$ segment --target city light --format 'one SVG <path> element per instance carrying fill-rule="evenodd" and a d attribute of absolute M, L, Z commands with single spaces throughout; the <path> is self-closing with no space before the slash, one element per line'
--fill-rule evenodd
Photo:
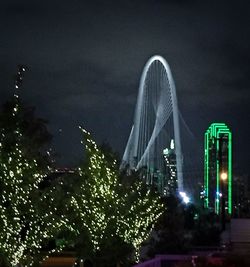
<path fill-rule="evenodd" d="M 225 123 L 212 123 L 208 129 L 205 133 L 205 137 L 204 164 L 204 187 L 205 191 L 204 198 L 204 207 L 214 209 L 216 214 L 219 214 L 221 209 L 220 210 L 221 201 L 215 203 L 213 195 L 214 190 L 223 194 L 224 197 L 226 197 L 226 205 L 228 209 L 228 214 L 232 214 L 232 135 L 231 131 Z M 221 189 L 221 185 L 226 183 L 228 185 L 223 188 L 224 192 L 220 192 L 222 188 Z"/>
<path fill-rule="evenodd" d="M 187 196 L 185 192 L 179 192 L 180 196 L 181 196 L 184 203 L 187 204 L 190 202 L 190 198 Z"/>
<path fill-rule="evenodd" d="M 222 174 L 221 172 L 221 178 L 223 181 L 227 180 L 227 173 L 223 172 Z"/>

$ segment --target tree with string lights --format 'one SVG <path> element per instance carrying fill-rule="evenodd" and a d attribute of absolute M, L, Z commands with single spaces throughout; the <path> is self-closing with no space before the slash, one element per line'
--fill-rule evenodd
<path fill-rule="evenodd" d="M 31 264 L 39 253 L 42 247 L 43 243 L 51 239 L 58 233 L 59 229 L 66 224 L 66 220 L 55 217 L 54 212 L 49 206 L 43 206 L 48 195 L 42 193 L 39 189 L 39 185 L 50 170 L 50 166 L 46 163 L 47 159 L 38 148 L 36 153 L 33 145 L 35 140 L 30 139 L 30 144 L 27 142 L 29 138 L 26 136 L 24 124 L 22 123 L 26 121 L 22 118 L 22 109 L 17 91 L 21 85 L 23 78 L 24 67 L 20 66 L 18 70 L 17 77 L 15 83 L 16 92 L 13 99 L 7 109 L 1 113 L 0 120 L 0 222 L 0 253 L 12 267 L 18 264 L 27 265 Z M 33 131 L 34 139 L 37 134 Z"/>
<path fill-rule="evenodd" d="M 21 138 L 19 135 L 19 141 L 23 148 L 23 153 L 25 153 L 25 156 L 31 158 L 35 158 L 39 166 L 40 167 L 46 170 L 53 163 L 50 156 L 51 150 L 47 147 L 50 145 L 52 138 L 51 134 L 47 131 L 47 121 L 41 118 L 35 116 L 35 108 L 31 106 L 25 106 L 19 97 L 19 93 L 21 89 L 23 82 L 23 78 L 26 68 L 22 65 L 18 66 L 18 70 L 15 81 L 15 89 L 14 96 L 4 103 L 1 110 L 0 117 L 0 128 L 4 129 L 6 136 L 5 140 L 6 146 L 12 149 L 14 144 L 16 143 L 16 134 L 15 132 L 17 127 L 22 134 Z"/>
<path fill-rule="evenodd" d="M 77 194 L 72 197 L 71 204 L 79 221 L 78 226 L 78 231 L 82 231 L 89 237 L 84 239 L 89 241 L 89 247 L 93 257 L 97 259 L 100 258 L 102 267 L 104 259 L 107 262 L 124 260 L 121 256 L 128 256 L 125 251 L 129 252 L 133 249 L 135 253 L 138 253 L 139 248 L 143 240 L 147 238 L 153 225 L 162 213 L 163 207 L 159 196 L 153 193 L 144 186 L 142 182 L 137 182 L 129 186 L 123 186 L 120 181 L 115 161 L 111 162 L 107 161 L 104 155 L 93 140 L 91 136 L 88 132 L 81 128 L 83 134 L 86 151 L 86 160 L 85 165 L 79 168 L 79 173 L 82 178 L 82 183 Z"/>

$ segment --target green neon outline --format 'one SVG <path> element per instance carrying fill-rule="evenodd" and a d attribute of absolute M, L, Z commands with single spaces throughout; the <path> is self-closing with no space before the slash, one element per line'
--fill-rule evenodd
<path fill-rule="evenodd" d="M 220 177 L 219 172 L 220 174 L 220 168 L 219 161 L 220 160 L 216 159 L 216 205 L 214 206 L 216 206 L 215 210 L 216 214 L 219 214 L 220 204 L 220 199 L 218 197 L 217 192 L 220 192 Z M 217 137 L 216 142 L 216 156 L 218 155 L 219 149 L 219 140 Z M 218 198 L 219 200 L 218 202 L 217 200 Z"/>
<path fill-rule="evenodd" d="M 232 134 L 230 131 L 229 136 L 228 153 L 228 212 L 231 216 L 232 212 Z"/>
<path fill-rule="evenodd" d="M 232 134 L 228 126 L 224 123 L 212 123 L 209 127 L 205 133 L 205 137 L 204 140 L 205 144 L 204 159 L 204 185 L 205 193 L 204 206 L 208 208 L 209 206 L 209 197 L 210 189 L 209 191 L 210 175 L 210 169 L 209 165 L 210 161 L 210 152 L 209 148 L 211 143 L 215 139 L 216 152 L 215 150 L 217 156 L 219 152 L 219 140 L 222 136 L 227 135 L 228 139 L 228 143 L 227 147 L 228 153 L 228 162 L 227 166 L 228 180 L 228 185 L 227 189 L 228 193 L 227 205 L 228 209 L 228 214 L 232 215 Z M 220 177 L 221 167 L 218 158 L 216 158 L 216 192 L 219 192 L 220 188 Z M 220 211 L 220 203 L 221 201 L 216 194 L 215 199 L 215 211 L 218 215 Z"/>
<path fill-rule="evenodd" d="M 227 134 L 228 136 L 228 164 L 227 168 L 228 178 L 228 197 L 227 201 L 228 203 L 227 205 L 228 209 L 228 213 L 231 214 L 232 214 L 232 134 L 228 128 L 226 129 L 219 129 L 218 134 Z"/>
<path fill-rule="evenodd" d="M 209 152 L 208 143 L 209 145 L 208 139 L 209 141 L 208 130 L 205 134 L 205 152 L 204 173 L 205 171 L 204 180 L 204 188 L 205 192 L 204 205 L 207 209 L 209 206 Z"/>

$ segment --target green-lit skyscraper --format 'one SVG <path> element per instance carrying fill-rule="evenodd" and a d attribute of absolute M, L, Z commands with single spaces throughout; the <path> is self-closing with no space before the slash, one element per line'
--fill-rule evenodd
<path fill-rule="evenodd" d="M 205 133 L 205 143 L 204 166 L 204 205 L 205 207 L 215 211 L 216 214 L 231 215 L 232 213 L 232 134 L 230 130 L 225 123 L 212 123 L 208 129 Z"/>

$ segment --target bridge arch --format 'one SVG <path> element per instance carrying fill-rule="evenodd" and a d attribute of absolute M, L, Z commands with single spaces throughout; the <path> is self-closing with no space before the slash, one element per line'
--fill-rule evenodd
<path fill-rule="evenodd" d="M 166 126 L 167 122 L 171 120 L 173 128 L 173 136 L 175 147 L 176 163 L 178 187 L 179 192 L 183 191 L 182 151 L 181 146 L 179 121 L 178 106 L 175 83 L 174 82 L 170 68 L 166 60 L 162 56 L 156 55 L 148 60 L 143 70 L 140 81 L 138 94 L 134 118 L 134 122 L 123 157 L 122 166 L 128 164 L 130 169 L 138 169 L 143 167 L 156 169 L 160 174 L 163 164 L 159 162 L 163 159 L 163 150 L 167 145 L 164 141 L 164 134 L 171 137 L 164 127 Z"/>

